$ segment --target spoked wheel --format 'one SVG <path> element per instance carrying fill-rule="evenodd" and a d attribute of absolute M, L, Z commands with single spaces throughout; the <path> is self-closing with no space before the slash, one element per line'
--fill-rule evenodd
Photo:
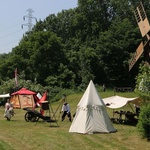
<path fill-rule="evenodd" d="M 28 112 L 25 114 L 25 119 L 28 123 L 30 121 L 31 122 L 35 122 L 37 119 L 36 115 L 34 113 Z"/>

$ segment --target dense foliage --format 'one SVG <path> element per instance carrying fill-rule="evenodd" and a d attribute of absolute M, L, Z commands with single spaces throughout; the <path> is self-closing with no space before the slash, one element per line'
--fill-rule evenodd
<path fill-rule="evenodd" d="M 149 141 L 150 139 L 150 106 L 149 101 L 150 103 L 150 91 L 149 93 L 150 89 L 150 66 L 146 64 L 142 63 L 140 66 L 140 69 L 138 75 L 136 79 L 136 86 L 135 91 L 139 96 L 143 98 L 144 101 L 142 105 L 141 103 L 141 109 L 138 123 L 137 125 L 138 129 L 143 137 L 148 139 Z"/>
<path fill-rule="evenodd" d="M 143 137 L 148 139 L 149 141 L 150 139 L 150 104 L 147 104 L 143 106 L 140 113 L 138 124 L 137 126 L 139 131 Z"/>
<path fill-rule="evenodd" d="M 136 85 L 135 92 L 141 97 L 146 101 L 144 102 L 148 102 L 150 98 L 150 66 L 146 64 L 144 62 L 142 63 L 141 64 L 139 68 L 139 72 L 137 77 L 136 78 Z"/>
<path fill-rule="evenodd" d="M 81 88 L 86 86 L 91 79 L 99 85 L 106 84 L 106 86 L 135 86 L 135 76 L 138 70 L 137 63 L 131 72 L 128 71 L 128 62 L 131 57 L 131 54 L 136 51 L 137 46 L 141 40 L 141 36 L 132 10 L 139 4 L 139 1 L 131 0 L 78 0 L 78 7 L 60 12 L 56 15 L 52 14 L 46 17 L 44 21 L 39 20 L 31 31 L 26 33 L 22 38 L 18 46 L 17 46 L 8 54 L 0 54 L 0 82 L 8 81 L 10 79 L 14 78 L 14 72 L 15 68 L 18 68 L 18 74 L 24 71 L 25 75 L 25 80 L 31 80 L 32 82 L 36 81 L 43 86 L 57 87 L 71 89 Z M 148 0 L 143 2 L 146 11 L 148 8 L 149 4 Z M 150 16 L 150 12 L 147 11 L 148 16 Z"/>

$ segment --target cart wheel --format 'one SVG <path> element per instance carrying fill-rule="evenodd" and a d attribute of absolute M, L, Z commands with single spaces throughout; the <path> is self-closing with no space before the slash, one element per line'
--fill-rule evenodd
<path fill-rule="evenodd" d="M 33 113 L 27 112 L 25 115 L 25 119 L 27 122 L 32 121 L 30 122 L 35 122 L 37 119 L 36 115 Z"/>

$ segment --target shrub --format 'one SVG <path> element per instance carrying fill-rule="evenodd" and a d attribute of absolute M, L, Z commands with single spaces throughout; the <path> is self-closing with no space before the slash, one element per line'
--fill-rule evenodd
<path fill-rule="evenodd" d="M 137 126 L 138 130 L 141 134 L 143 137 L 144 138 L 148 138 L 146 139 L 150 140 L 150 104 L 145 104 L 141 109 L 140 115 L 139 116 L 139 120 Z"/>

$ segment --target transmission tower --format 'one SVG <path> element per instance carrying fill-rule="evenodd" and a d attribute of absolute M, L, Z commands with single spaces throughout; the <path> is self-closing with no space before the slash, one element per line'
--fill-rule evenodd
<path fill-rule="evenodd" d="M 24 24 L 23 23 L 21 27 L 23 28 L 23 26 L 28 26 L 28 31 L 31 31 L 33 26 L 32 22 L 33 18 L 37 23 L 37 19 L 31 14 L 34 12 L 33 10 L 29 8 L 27 11 L 28 11 L 28 15 L 23 17 L 24 21 L 27 17 L 28 20 L 28 23 Z"/>

